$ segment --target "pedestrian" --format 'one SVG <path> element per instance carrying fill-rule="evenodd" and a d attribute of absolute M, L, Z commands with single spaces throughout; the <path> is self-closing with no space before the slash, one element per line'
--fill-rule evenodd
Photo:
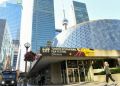
<path fill-rule="evenodd" d="M 106 85 L 104 86 L 108 86 L 108 80 L 109 78 L 114 82 L 115 86 L 119 85 L 117 84 L 119 83 L 115 83 L 117 82 L 112 78 L 111 73 L 109 69 L 109 65 L 108 62 L 104 62 L 104 66 L 105 64 L 104 69 L 104 70 L 106 73 Z"/>
<path fill-rule="evenodd" d="M 42 75 L 41 80 L 42 86 L 44 82 L 44 77 Z"/>
<path fill-rule="evenodd" d="M 38 80 L 38 85 L 40 86 L 41 84 L 41 78 L 40 73 L 37 78 Z"/>

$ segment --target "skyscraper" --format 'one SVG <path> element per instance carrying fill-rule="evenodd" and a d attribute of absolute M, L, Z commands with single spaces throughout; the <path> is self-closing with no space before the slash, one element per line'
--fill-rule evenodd
<path fill-rule="evenodd" d="M 53 39 L 55 36 L 55 27 L 54 12 L 54 1 L 52 0 L 34 0 L 33 10 L 33 14 L 32 29 L 32 37 L 31 44 L 31 48 L 33 52 L 37 53 L 37 51 L 41 48 L 39 47 L 46 46 L 47 46 L 47 41 L 49 40 L 53 40 Z"/>
<path fill-rule="evenodd" d="M 6 5 L 5 7 L 0 7 L 0 19 L 6 19 L 8 23 L 9 29 L 10 27 L 10 32 L 12 36 L 12 40 L 17 40 L 19 43 L 20 35 L 20 31 L 21 21 L 21 17 L 22 5 L 18 4 L 7 3 L 6 1 L 6 3 L 4 2 Z"/>
<path fill-rule="evenodd" d="M 10 31 L 11 37 L 12 35 L 12 40 L 14 51 L 13 66 L 14 69 L 16 69 L 16 64 L 18 57 L 17 59 L 18 55 L 18 49 L 19 51 L 18 46 L 19 48 L 20 35 L 21 21 L 22 7 L 22 3 L 21 5 L 22 1 L 23 0 L 9 0 L 5 2 L 4 1 L 1 5 L 0 3 L 0 19 L 6 19 L 7 20 Z"/>
<path fill-rule="evenodd" d="M 4 68 L 5 70 L 7 66 L 8 69 L 11 69 L 12 64 L 11 63 L 12 60 L 11 59 L 13 54 L 12 53 L 12 41 L 9 29 L 9 27 L 6 20 L 2 19 L 0 19 L 0 76 L 3 70 Z"/>
<path fill-rule="evenodd" d="M 23 5 L 22 4 L 22 0 L 8 0 L 0 4 L 0 7 L 6 7 L 6 3 L 17 4 Z"/>
<path fill-rule="evenodd" d="M 71 5 L 70 13 L 71 11 L 70 15 L 71 14 L 70 18 L 71 16 L 71 24 L 74 25 L 84 22 L 89 21 L 88 12 L 87 11 L 86 4 L 84 3 L 79 2 L 75 1 L 73 1 L 73 5 Z"/>

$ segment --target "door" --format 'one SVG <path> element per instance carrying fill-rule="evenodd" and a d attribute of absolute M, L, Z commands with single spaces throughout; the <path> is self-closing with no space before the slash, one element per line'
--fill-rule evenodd
<path fill-rule="evenodd" d="M 85 73 L 84 66 L 84 62 L 83 61 L 79 61 L 79 69 L 80 77 L 80 81 L 83 82 L 85 81 Z"/>
<path fill-rule="evenodd" d="M 85 81 L 91 81 L 90 73 L 89 68 L 89 64 L 88 60 L 84 60 L 83 63 L 84 61 L 84 67 L 85 77 Z"/>
<path fill-rule="evenodd" d="M 83 60 L 85 61 L 80 61 L 78 62 L 79 66 L 80 79 L 81 82 L 87 81 L 91 81 L 90 76 L 89 68 L 89 64 L 88 60 Z"/>
<path fill-rule="evenodd" d="M 75 68 L 70 69 L 69 67 L 68 70 L 68 77 L 69 83 L 74 83 L 79 82 L 79 73 L 77 68 L 73 69 Z"/>
<path fill-rule="evenodd" d="M 79 80 L 79 76 L 78 69 L 74 69 L 74 82 L 81 82 Z"/>
<path fill-rule="evenodd" d="M 69 83 L 73 83 L 73 69 L 68 69 L 68 77 Z"/>

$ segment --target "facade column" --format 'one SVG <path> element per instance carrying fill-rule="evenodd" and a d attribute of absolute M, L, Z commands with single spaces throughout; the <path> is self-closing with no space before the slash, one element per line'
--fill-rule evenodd
<path fill-rule="evenodd" d="M 80 73 L 79 68 L 78 61 L 77 59 L 78 70 L 79 82 L 81 82 L 80 77 Z"/>
<path fill-rule="evenodd" d="M 61 63 L 59 62 L 54 62 L 56 63 L 51 63 L 51 84 L 61 84 Z"/>
<path fill-rule="evenodd" d="M 65 73 L 64 72 L 65 70 L 63 68 L 62 72 L 63 70 L 63 76 L 64 80 L 63 78 L 64 81 L 63 81 L 65 84 Z"/>
<path fill-rule="evenodd" d="M 68 73 L 67 61 L 66 59 L 66 72 L 67 84 L 69 84 L 69 80 Z"/>

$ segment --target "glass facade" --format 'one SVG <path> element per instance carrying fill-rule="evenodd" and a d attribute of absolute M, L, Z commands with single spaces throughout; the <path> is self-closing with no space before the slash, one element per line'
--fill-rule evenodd
<path fill-rule="evenodd" d="M 21 3 L 22 5 L 22 0 L 9 0 L 6 2 L 14 4 L 20 4 Z"/>
<path fill-rule="evenodd" d="M 12 57 L 10 57 L 14 55 L 11 54 L 13 54 L 12 51 L 12 41 L 9 29 L 7 22 L 5 22 L 4 25 L 5 25 L 4 28 L 2 28 L 3 26 L 0 24 L 0 32 L 1 36 L 3 39 L 1 39 L 2 45 L 1 43 L 0 47 L 1 45 L 0 50 L 1 48 L 0 53 L 0 75 L 1 73 L 4 68 L 4 64 L 6 59 L 4 58 L 7 56 L 11 56 L 9 57 L 12 58 L 14 57 Z M 0 19 L 0 23 L 3 21 L 4 20 Z M 4 21 L 6 21 L 5 19 Z M 8 66 L 8 65 L 7 64 L 7 66 Z"/>
<path fill-rule="evenodd" d="M 52 47 L 59 47 L 76 48 L 82 48 L 97 49 L 114 50 L 120 50 L 120 28 L 119 23 L 120 25 L 120 20 L 104 19 L 106 20 L 99 20 L 86 22 L 75 26 L 68 29 L 57 35 L 53 40 L 53 41 Z"/>
<path fill-rule="evenodd" d="M 55 27 L 54 12 L 54 4 L 53 0 L 34 0 L 33 15 L 32 30 L 32 35 L 31 48 L 33 52 L 37 53 L 37 52 L 40 48 L 42 46 L 47 46 L 46 42 L 48 41 L 46 40 L 53 40 L 53 39 L 55 36 Z"/>
<path fill-rule="evenodd" d="M 11 65 L 11 69 L 12 69 L 13 63 L 14 53 L 14 49 L 12 47 L 11 54 L 11 62 L 10 60 Z"/>
<path fill-rule="evenodd" d="M 80 2 L 74 1 L 73 0 L 74 12 L 75 12 L 76 24 L 78 24 L 84 22 L 89 21 L 89 19 L 86 6 L 85 4 Z"/>
<path fill-rule="evenodd" d="M 22 0 L 8 0 L 0 4 L 0 7 L 6 7 L 6 3 L 17 4 L 22 4 Z"/>
<path fill-rule="evenodd" d="M 1 4 L 0 5 L 0 19 L 6 19 L 7 20 L 10 31 L 10 33 L 12 37 L 13 44 L 18 47 L 19 45 L 20 35 L 21 21 L 22 7 L 22 0 L 9 0 L 7 1 L 6 1 Z M 17 52 L 15 48 L 14 50 L 14 54 L 13 63 L 13 68 L 16 69 L 17 55 L 18 57 L 17 53 L 18 55 L 18 49 Z"/>
<path fill-rule="evenodd" d="M 21 48 L 19 52 L 19 57 L 18 64 L 17 68 L 20 68 L 20 64 L 21 56 Z"/>
<path fill-rule="evenodd" d="M 8 3 L 8 2 L 13 1 L 15 0 L 10 0 L 7 2 L 4 2 L 6 6 L 4 7 L 1 6 L 2 4 L 0 6 L 0 19 L 6 19 L 7 20 L 10 31 L 12 38 L 12 40 L 19 40 L 20 38 L 20 31 L 21 23 L 21 19 L 22 5 L 20 4 L 16 4 Z"/>

